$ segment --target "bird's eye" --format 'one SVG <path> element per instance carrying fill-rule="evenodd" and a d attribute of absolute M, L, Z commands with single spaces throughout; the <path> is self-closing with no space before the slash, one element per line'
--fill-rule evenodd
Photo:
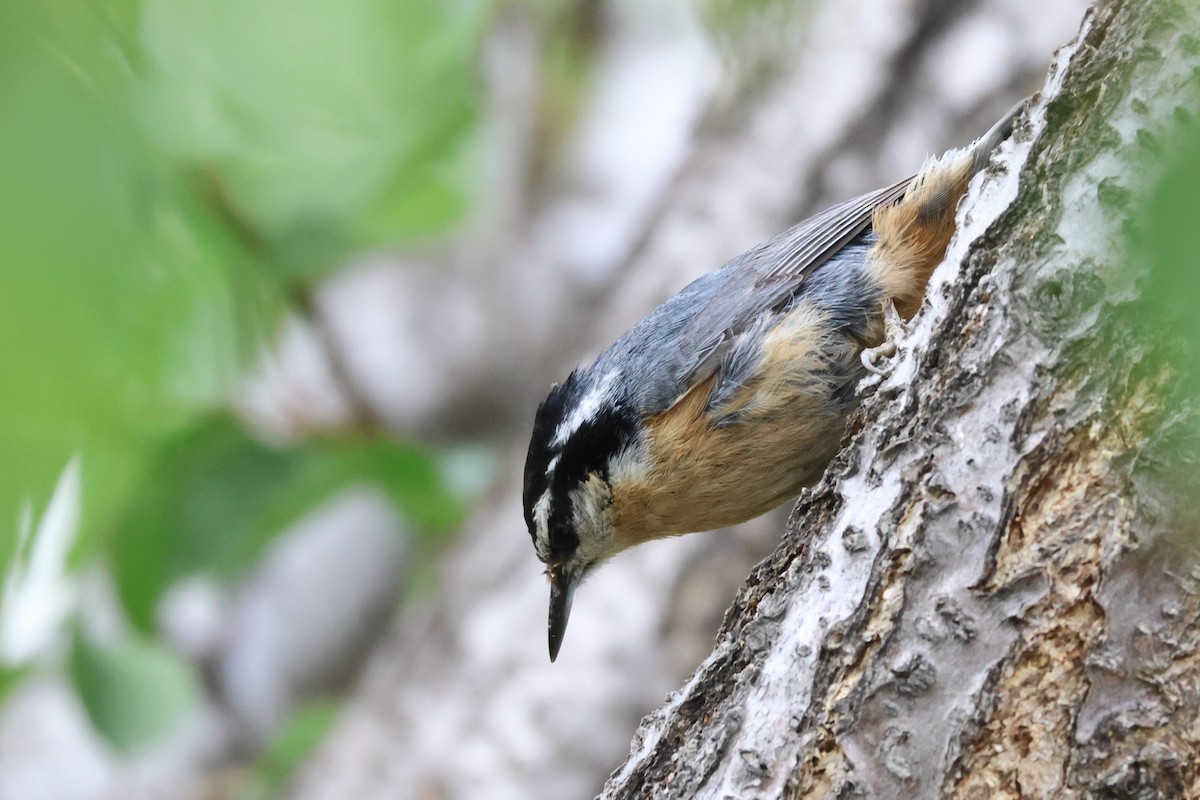
<path fill-rule="evenodd" d="M 549 533 L 549 559 L 554 560 L 565 560 L 573 554 L 578 545 L 578 537 L 574 530 L 568 525 L 563 523 L 557 523 L 551 526 Z"/>

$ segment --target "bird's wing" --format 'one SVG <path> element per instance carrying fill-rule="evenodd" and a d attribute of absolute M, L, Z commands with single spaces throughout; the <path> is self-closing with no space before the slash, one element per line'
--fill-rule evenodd
<path fill-rule="evenodd" d="M 774 311 L 787 304 L 795 295 L 805 280 L 869 227 L 874 209 L 898 201 L 910 182 L 911 178 L 834 206 L 809 218 L 730 263 L 730 272 L 723 287 L 698 309 L 679 339 L 683 345 L 675 374 L 684 388 L 705 380 L 713 373 L 741 335 L 756 325 L 771 326 Z"/>
<path fill-rule="evenodd" d="M 623 370 L 630 394 L 627 398 L 644 417 L 666 410 L 692 386 L 711 377 L 740 336 L 755 325 L 770 325 L 773 310 L 783 307 L 795 294 L 805 279 L 870 226 L 874 209 L 900 199 L 912 177 L 828 208 L 730 261 L 724 267 L 701 277 L 661 305 L 599 357 L 590 371 L 597 377 L 614 369 Z"/>
<path fill-rule="evenodd" d="M 901 199 L 912 177 L 822 211 L 734 259 L 720 269 L 696 279 L 648 315 L 604 352 L 589 370 L 595 378 L 618 369 L 626 375 L 622 382 L 630 394 L 626 397 L 644 417 L 667 409 L 692 386 L 711 377 L 739 337 L 753 326 L 772 324 L 773 310 L 784 307 L 807 277 L 869 227 L 874 209 Z"/>
<path fill-rule="evenodd" d="M 765 268 L 761 270 L 758 284 L 764 285 L 773 281 L 779 281 L 794 290 L 805 277 L 825 262 L 869 226 L 875 208 L 893 203 L 901 198 L 915 175 L 894 184 L 860 196 L 831 207 L 809 218 L 770 240 L 758 249 L 768 251 Z"/>

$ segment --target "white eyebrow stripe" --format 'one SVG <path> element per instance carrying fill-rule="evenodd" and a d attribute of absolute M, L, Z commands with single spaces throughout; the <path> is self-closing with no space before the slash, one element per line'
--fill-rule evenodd
<path fill-rule="evenodd" d="M 593 417 L 602 407 L 609 395 L 609 391 L 620 375 L 619 370 L 614 369 L 606 374 L 600 381 L 576 406 L 571 413 L 557 429 L 551 444 L 557 446 L 561 446 L 589 419 Z"/>

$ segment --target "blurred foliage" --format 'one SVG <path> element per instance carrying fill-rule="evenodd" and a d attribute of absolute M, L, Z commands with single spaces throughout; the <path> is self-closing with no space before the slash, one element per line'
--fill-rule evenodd
<path fill-rule="evenodd" d="M 725 102 L 737 102 L 737 96 L 765 85 L 768 79 L 793 62 L 800 52 L 797 43 L 802 42 L 816 4 L 813 0 L 696 0 L 697 10 L 713 43 L 720 53 L 727 80 L 738 90 Z"/>
<path fill-rule="evenodd" d="M 438 230 L 458 218 L 463 203 L 464 163 L 459 156 L 476 114 L 471 65 L 486 6 L 482 3 L 395 2 L 344 0 L 336 4 L 296 3 L 285 0 L 214 0 L 204 3 L 143 0 L 138 34 L 145 70 L 134 91 L 140 118 L 166 152 L 200 169 L 212 197 L 240 220 L 256 244 L 268 248 L 286 272 L 305 276 L 325 269 L 344 249 Z"/>
<path fill-rule="evenodd" d="M 359 248 L 441 234 L 460 217 L 467 201 L 478 115 L 473 62 L 490 5 L 486 0 L 448 4 L 433 0 L 356 0 L 324 5 L 265 0 L 230 2 L 8 0 L 0 6 L 0 184 L 5 194 L 0 233 L 0 567 L 14 559 L 19 509 L 43 508 L 65 463 L 79 453 L 83 467 L 83 517 L 71 563 L 108 558 L 122 604 L 141 633 L 104 648 L 75 636 L 69 669 L 91 718 L 112 743 L 128 751 L 164 731 L 194 688 L 184 667 L 150 639 L 155 599 L 173 578 L 198 570 L 233 577 L 253 563 L 270 537 L 335 491 L 359 481 L 380 485 L 416 524 L 437 532 L 455 525 L 460 513 L 430 454 L 392 442 L 330 439 L 278 447 L 263 445 L 220 410 L 245 359 L 266 339 L 287 303 Z M 20 671 L 4 664 L 0 693 Z"/>
<path fill-rule="evenodd" d="M 28 672 L 28 668 L 12 668 L 0 665 L 0 703 L 11 688 L 13 688 Z"/>
<path fill-rule="evenodd" d="M 1142 294 L 1138 310 L 1155 345 L 1146 368 L 1150 373 L 1169 375 L 1169 393 L 1165 399 L 1165 420 L 1157 436 L 1139 456 L 1143 466 L 1150 470 L 1156 483 L 1174 495 L 1174 526 L 1182 533 L 1200 534 L 1200 517 L 1194 499 L 1200 488 L 1200 314 L 1200 270 L 1196 261 L 1200 248 L 1200 227 L 1195 223 L 1200 213 L 1200 122 L 1181 110 L 1177 117 L 1181 124 L 1176 136 L 1166 143 L 1141 136 L 1139 142 L 1155 161 L 1155 172 L 1162 175 L 1135 217 L 1131 229 L 1134 255 L 1147 262 L 1149 268 L 1141 286 Z"/>
<path fill-rule="evenodd" d="M 288 781 L 295 771 L 319 743 L 337 719 L 337 706 L 327 702 L 316 702 L 301 708 L 288 719 L 254 766 L 246 788 L 239 796 L 240 800 L 262 800 L 279 796 Z"/>
<path fill-rule="evenodd" d="M 99 646 L 78 632 L 74 638 L 69 665 L 70 672 L 84 707 L 97 730 L 122 753 L 130 753 L 155 741 L 170 732 L 186 712 L 192 708 L 198 696 L 198 684 L 191 670 L 179 657 L 152 641 L 130 636 L 111 646 Z"/>
<path fill-rule="evenodd" d="M 555 162 L 579 119 L 593 75 L 598 48 L 604 37 L 606 21 L 604 4 L 598 0 L 582 0 L 574 3 L 527 0 L 538 28 L 537 40 L 539 44 L 537 77 L 538 93 L 533 140 L 537 145 L 531 149 L 530 174 L 535 182 L 543 182 L 554 173 Z"/>
<path fill-rule="evenodd" d="M 370 483 L 384 489 L 420 530 L 435 532 L 448 530 L 460 521 L 460 507 L 444 485 L 435 461 L 423 451 L 386 441 L 327 439 L 274 448 L 257 441 L 231 417 L 219 416 L 203 420 L 166 443 L 150 461 L 115 534 L 112 565 L 121 602 L 136 626 L 151 632 L 158 596 L 175 580 L 197 571 L 231 577 L 257 559 L 270 538 L 319 502 L 356 483 Z"/>
<path fill-rule="evenodd" d="M 0 9 L 0 93 L 6 105 L 0 128 L 0 178 L 7 200 L 0 224 L 0 385 L 5 386 L 0 424 L 0 559 L 11 557 L 13 523 L 22 498 L 42 506 L 65 461 L 77 450 L 85 452 L 85 530 L 103 528 L 136 472 L 138 459 L 153 442 L 186 420 L 187 404 L 211 402 L 234 363 L 234 341 L 245 330 L 232 298 L 230 273 L 246 269 L 245 255 L 184 190 L 178 178 L 141 140 L 129 102 L 130 69 L 111 29 L 129 21 L 122 18 L 97 18 L 86 7 L 64 4 L 5 3 Z"/>
<path fill-rule="evenodd" d="M 1150 262 L 1150 270 L 1143 287 L 1147 313 L 1169 337 L 1174 346 L 1184 348 L 1194 356 L 1200 355 L 1200 271 L 1197 261 L 1200 250 L 1200 227 L 1195 223 L 1200 216 L 1200 126 L 1193 122 L 1183 128 L 1183 144 L 1174 156 L 1169 157 L 1163 177 L 1150 194 L 1137 229 L 1137 247 Z M 1191 396 L 1200 396 L 1200 369 L 1178 369 L 1182 386 Z M 1186 359 L 1179 366 L 1199 364 L 1198 360 Z"/>

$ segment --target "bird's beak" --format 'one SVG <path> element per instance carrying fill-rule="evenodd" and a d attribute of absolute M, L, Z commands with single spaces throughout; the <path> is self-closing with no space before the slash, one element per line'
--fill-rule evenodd
<path fill-rule="evenodd" d="M 549 649 L 550 661 L 554 662 L 559 652 L 570 614 L 573 595 L 577 582 L 577 578 L 568 573 L 559 565 L 550 569 L 550 599 L 548 625 Z"/>

